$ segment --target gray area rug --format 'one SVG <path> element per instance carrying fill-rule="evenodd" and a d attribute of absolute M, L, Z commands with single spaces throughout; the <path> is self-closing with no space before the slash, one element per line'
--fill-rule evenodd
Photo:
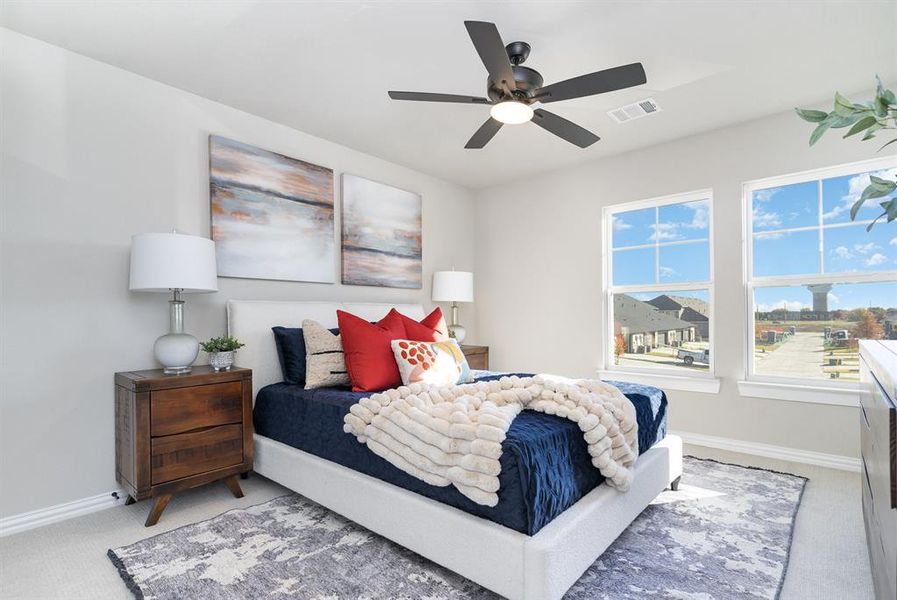
<path fill-rule="evenodd" d="M 233 510 L 206 521 L 186 526 L 107 553 L 137 598 L 153 599 L 342 598 L 497 598 L 493 593 L 375 534 L 298 495 L 288 495 L 250 508 Z M 685 457 L 685 472 L 679 492 L 664 491 L 588 570 L 564 597 L 569 600 L 667 598 L 703 600 L 716 599 L 772 599 L 778 597 L 787 567 L 794 521 L 806 481 L 803 477 Z"/>

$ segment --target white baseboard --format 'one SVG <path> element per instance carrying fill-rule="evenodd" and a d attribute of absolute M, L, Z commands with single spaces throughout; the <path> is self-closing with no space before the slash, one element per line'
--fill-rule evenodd
<path fill-rule="evenodd" d="M 116 491 L 77 500 L 66 503 L 8 517 L 0 518 L 0 537 L 47 525 L 108 508 L 124 503 L 127 496 L 121 490 Z M 112 493 L 117 493 L 119 497 L 115 497 Z"/>
<path fill-rule="evenodd" d="M 807 464 L 841 470 L 856 472 L 860 471 L 861 463 L 859 458 L 825 453 L 733 439 L 678 431 L 670 432 L 681 437 L 684 443 L 764 457 Z"/>

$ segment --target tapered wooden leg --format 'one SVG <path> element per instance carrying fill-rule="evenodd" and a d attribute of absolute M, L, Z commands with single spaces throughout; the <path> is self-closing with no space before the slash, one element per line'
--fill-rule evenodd
<path fill-rule="evenodd" d="M 172 494 L 166 494 L 158 496 L 154 499 L 154 503 L 147 518 L 145 525 L 147 527 L 155 525 L 158 521 L 162 513 L 165 509 L 172 498 Z"/>
<path fill-rule="evenodd" d="M 226 478 L 225 477 L 224 482 L 227 486 L 233 495 L 237 498 L 242 498 L 244 495 L 241 488 L 238 480 L 236 476 L 230 476 Z"/>
<path fill-rule="evenodd" d="M 124 504 L 127 506 L 136 503 L 136 500 L 130 495 L 128 495 Z"/>
<path fill-rule="evenodd" d="M 671 482 L 670 487 L 671 491 L 678 491 L 681 478 L 681 476 L 679 476 Z"/>

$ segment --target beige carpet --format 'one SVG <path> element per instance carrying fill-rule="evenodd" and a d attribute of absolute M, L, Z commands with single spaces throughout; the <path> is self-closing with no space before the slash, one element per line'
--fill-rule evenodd
<path fill-rule="evenodd" d="M 246 496 L 238 500 L 233 498 L 223 484 L 215 484 L 175 496 L 158 525 L 150 529 L 142 527 L 150 503 L 142 502 L 128 507 L 122 506 L 0 539 L 0 599 L 128 599 L 132 597 L 105 554 L 108 548 L 125 545 L 167 530 L 214 516 L 232 508 L 249 506 L 286 493 L 285 489 L 258 476 L 242 482 Z M 856 474 L 688 446 L 685 452 L 696 456 L 796 473 L 810 478 L 797 519 L 790 565 L 781 598 L 785 600 L 831 598 L 842 600 L 863 600 L 872 598 L 871 576 L 869 571 L 860 504 L 860 477 Z"/>

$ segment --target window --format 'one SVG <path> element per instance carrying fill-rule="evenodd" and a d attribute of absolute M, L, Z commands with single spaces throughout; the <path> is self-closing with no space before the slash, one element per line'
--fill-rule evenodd
<path fill-rule="evenodd" d="M 746 365 L 748 379 L 795 384 L 809 380 L 844 388 L 859 380 L 858 340 L 865 339 L 897 338 L 897 226 L 880 222 L 868 233 L 865 228 L 880 211 L 877 200 L 867 201 L 854 221 L 849 220 L 850 209 L 869 182 L 870 174 L 893 179 L 897 174 L 897 158 L 882 160 L 748 183 L 744 188 L 746 236 L 745 263 L 748 318 Z"/>
<path fill-rule="evenodd" d="M 705 190 L 697 192 L 607 207 L 604 212 L 604 254 L 606 330 L 613 343 L 607 344 L 605 363 L 608 370 L 706 376 L 712 375 L 712 278 L 711 191 Z"/>

